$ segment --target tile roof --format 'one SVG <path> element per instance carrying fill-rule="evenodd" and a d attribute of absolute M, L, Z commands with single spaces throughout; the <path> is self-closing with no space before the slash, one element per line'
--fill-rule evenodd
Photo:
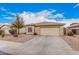
<path fill-rule="evenodd" d="M 41 26 L 43 26 L 46 25 L 44 26 L 49 25 L 58 26 L 62 26 L 66 24 L 62 23 L 56 22 L 40 22 L 40 23 L 28 24 L 29 25 Z"/>
<path fill-rule="evenodd" d="M 38 26 L 38 25 L 42 26 L 40 25 L 64 25 L 64 23 L 52 22 L 42 22 L 40 23 L 34 24 Z"/>
<path fill-rule="evenodd" d="M 79 24 L 74 24 L 76 25 L 72 25 L 67 28 L 74 28 L 79 27 Z"/>

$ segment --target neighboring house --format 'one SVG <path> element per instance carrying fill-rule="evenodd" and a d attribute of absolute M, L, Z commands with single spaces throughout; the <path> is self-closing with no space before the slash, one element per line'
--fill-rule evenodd
<path fill-rule="evenodd" d="M 79 35 L 79 23 L 72 23 L 67 29 L 72 31 L 74 34 Z"/>
<path fill-rule="evenodd" d="M 26 29 L 25 27 L 26 31 L 26 34 L 34 34 L 35 33 L 39 35 L 54 35 L 55 36 L 56 35 L 57 36 L 65 34 L 63 32 L 63 27 L 64 23 L 52 22 L 39 22 L 41 23 L 31 24 L 26 25 Z"/>
<path fill-rule="evenodd" d="M 10 27 L 9 25 L 2 25 L 0 29 L 3 30 L 4 30 L 5 34 L 11 34 L 9 33 Z"/>

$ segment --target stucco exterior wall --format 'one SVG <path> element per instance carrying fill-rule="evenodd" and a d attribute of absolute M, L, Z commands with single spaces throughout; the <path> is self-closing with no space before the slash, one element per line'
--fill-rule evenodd
<path fill-rule="evenodd" d="M 19 30 L 19 31 L 21 34 L 26 33 L 25 27 L 24 27 Z"/>
<path fill-rule="evenodd" d="M 77 35 L 79 35 L 79 29 L 77 29 L 76 32 Z"/>
<path fill-rule="evenodd" d="M 64 27 L 61 26 L 59 29 L 59 32 L 61 36 L 64 35 Z"/>
<path fill-rule="evenodd" d="M 37 33 L 39 35 L 63 35 L 63 27 L 57 26 L 35 26 L 37 27 L 33 26 L 26 26 L 26 34 L 32 34 Z M 32 32 L 28 32 L 28 28 L 31 27 L 32 28 Z"/>
<path fill-rule="evenodd" d="M 40 34 L 40 27 L 35 27 L 35 34 L 36 32 L 39 36 Z"/>
<path fill-rule="evenodd" d="M 26 34 L 34 34 L 35 28 L 34 26 L 26 26 Z M 28 29 L 29 27 L 32 28 L 32 32 L 28 32 Z"/>

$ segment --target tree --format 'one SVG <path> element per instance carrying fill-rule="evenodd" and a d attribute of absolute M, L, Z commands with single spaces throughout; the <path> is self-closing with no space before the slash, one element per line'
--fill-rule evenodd
<path fill-rule="evenodd" d="M 16 21 L 12 23 L 11 29 L 12 28 L 17 29 L 17 33 L 19 34 L 19 29 L 23 28 L 24 27 L 24 23 L 23 19 L 19 17 L 19 15 L 16 16 Z"/>

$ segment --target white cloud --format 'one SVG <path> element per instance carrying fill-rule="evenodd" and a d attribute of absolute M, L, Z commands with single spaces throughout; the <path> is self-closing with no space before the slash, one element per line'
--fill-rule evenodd
<path fill-rule="evenodd" d="M 11 17 L 7 16 L 9 17 L 4 17 L 4 19 L 15 19 L 15 17 Z"/>
<path fill-rule="evenodd" d="M 27 14 L 32 12 L 29 12 L 23 11 L 23 14 Z"/>
<path fill-rule="evenodd" d="M 2 11 L 6 11 L 8 9 L 3 8 L 5 7 L 0 7 L 1 12 Z"/>
<path fill-rule="evenodd" d="M 2 23 L 5 25 L 10 25 L 10 23 Z"/>
<path fill-rule="evenodd" d="M 9 23 L 0 23 L 0 26 L 5 25 L 12 25 Z"/>
<path fill-rule="evenodd" d="M 46 18 L 47 18 L 52 15 L 52 13 L 56 12 L 56 10 L 52 9 L 50 10 L 44 10 L 37 13 L 36 14 L 36 15 L 45 17 Z"/>
<path fill-rule="evenodd" d="M 14 16 L 16 16 L 16 13 L 9 12 L 5 12 L 8 14 Z"/>
<path fill-rule="evenodd" d="M 54 14 L 53 18 L 64 18 L 64 15 L 59 13 L 55 15 Z"/>
<path fill-rule="evenodd" d="M 73 6 L 73 8 L 79 7 L 79 4 L 75 4 L 77 5 Z"/>
<path fill-rule="evenodd" d="M 52 12 L 56 12 L 55 8 L 54 10 L 53 8 Z"/>
<path fill-rule="evenodd" d="M 62 14 L 64 13 L 59 13 L 55 14 L 54 16 L 54 14 L 47 17 L 50 19 L 54 19 L 58 21 L 62 20 L 66 17 Z"/>
<path fill-rule="evenodd" d="M 12 13 L 11 15 L 16 16 L 16 13 Z"/>
<path fill-rule="evenodd" d="M 36 16 L 36 15 L 32 13 L 30 14 L 21 14 L 21 18 L 23 18 L 23 19 L 25 23 L 26 24 L 33 23 L 42 22 L 40 21 L 45 21 L 46 19 L 42 16 Z"/>
<path fill-rule="evenodd" d="M 25 24 L 34 23 L 36 23 L 44 21 L 56 21 L 54 19 L 50 20 L 48 20 L 48 17 L 51 16 L 52 13 L 56 11 L 50 10 L 52 11 L 44 10 L 42 11 L 35 13 L 29 12 L 25 12 L 25 11 L 21 14 L 20 15 L 23 20 L 24 20 Z"/>

